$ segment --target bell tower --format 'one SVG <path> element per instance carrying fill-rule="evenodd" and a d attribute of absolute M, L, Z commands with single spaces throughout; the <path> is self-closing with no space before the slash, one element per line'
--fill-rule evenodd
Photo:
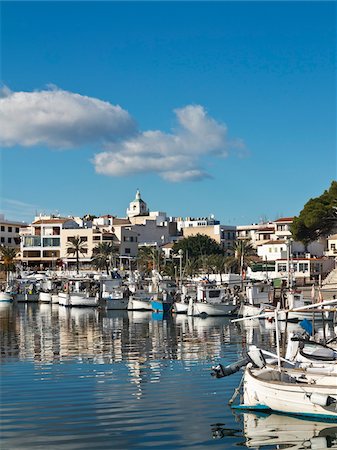
<path fill-rule="evenodd" d="M 130 201 L 129 207 L 127 210 L 127 216 L 130 217 L 141 216 L 145 216 L 149 215 L 149 210 L 148 212 L 147 204 L 141 199 L 141 195 L 139 189 L 137 189 L 135 198 L 131 203 Z"/>

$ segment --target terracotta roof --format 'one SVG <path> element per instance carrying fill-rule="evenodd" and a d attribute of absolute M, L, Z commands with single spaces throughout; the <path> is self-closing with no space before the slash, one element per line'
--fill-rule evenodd
<path fill-rule="evenodd" d="M 57 218 L 53 219 L 44 219 L 38 220 L 32 223 L 33 224 L 62 224 L 68 221 L 73 221 L 73 219 L 66 218 L 60 219 L 62 218 Z"/>
<path fill-rule="evenodd" d="M 335 234 L 330 236 L 329 235 L 328 240 L 336 240 L 337 238 L 337 234 Z"/>
<path fill-rule="evenodd" d="M 280 218 L 274 221 L 275 223 L 282 222 L 293 222 L 294 217 L 287 217 L 285 218 Z"/>
<path fill-rule="evenodd" d="M 285 242 L 285 240 L 268 240 L 270 241 L 264 242 L 265 245 L 270 244 L 284 244 Z"/>

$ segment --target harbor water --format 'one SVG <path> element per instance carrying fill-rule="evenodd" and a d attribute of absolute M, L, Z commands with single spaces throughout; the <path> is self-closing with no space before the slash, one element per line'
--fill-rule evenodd
<path fill-rule="evenodd" d="M 181 315 L 165 317 L 149 312 L 105 311 L 38 304 L 21 304 L 0 309 L 0 339 L 1 351 L 0 396 L 1 403 L 0 426 L 1 450 L 32 449 L 180 449 L 233 449 L 242 447 L 271 449 L 276 448 L 337 448 L 337 424 L 312 422 L 286 416 L 242 414 L 229 407 L 228 403 L 241 379 L 241 371 L 227 378 L 218 380 L 211 377 L 211 366 L 218 363 L 229 364 L 238 360 L 249 344 L 255 344 L 272 351 L 276 348 L 274 324 L 256 322 L 247 324 L 231 323 L 229 318 L 200 318 Z"/>

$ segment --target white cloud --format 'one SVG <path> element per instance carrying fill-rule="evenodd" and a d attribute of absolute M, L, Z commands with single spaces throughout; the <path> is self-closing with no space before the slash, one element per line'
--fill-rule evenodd
<path fill-rule="evenodd" d="M 170 134 L 159 131 L 149 131 L 141 133 L 129 139 L 107 145 L 105 151 L 95 155 L 93 161 L 97 173 L 113 176 L 123 176 L 135 173 L 150 172 L 156 172 L 163 178 L 172 182 L 200 180 L 211 176 L 201 167 L 201 157 L 228 157 L 230 147 L 227 137 L 227 127 L 223 124 L 219 123 L 209 116 L 201 105 L 189 105 L 175 111 L 178 122 L 178 128 Z"/>
<path fill-rule="evenodd" d="M 230 151 L 235 151 L 239 157 L 245 154 L 245 146 L 242 140 L 229 141 L 227 137 L 227 126 L 210 117 L 202 105 L 188 105 L 174 111 L 177 121 L 177 128 L 168 133 L 158 130 L 138 131 L 133 118 L 123 108 L 101 100 L 66 91 L 50 86 L 49 89 L 32 92 L 12 92 L 6 87 L 0 88 L 0 145 L 8 147 L 18 145 L 29 147 L 39 145 L 55 148 L 69 148 L 87 145 L 92 145 L 103 150 L 94 155 L 92 162 L 97 173 L 112 176 L 124 176 L 136 173 L 155 173 L 169 182 L 195 181 L 210 177 L 202 163 L 207 160 L 208 167 L 218 158 L 225 158 L 229 156 Z"/>
<path fill-rule="evenodd" d="M 0 93 L 0 146 L 12 146 L 16 145 L 27 146 L 44 145 L 57 148 L 66 148 L 89 144 L 102 144 L 107 141 L 113 141 L 122 137 L 129 136 L 136 131 L 135 122 L 128 113 L 119 106 L 115 106 L 107 102 L 97 99 L 58 89 L 45 90 L 32 92 L 12 92 L 4 86 Z"/>

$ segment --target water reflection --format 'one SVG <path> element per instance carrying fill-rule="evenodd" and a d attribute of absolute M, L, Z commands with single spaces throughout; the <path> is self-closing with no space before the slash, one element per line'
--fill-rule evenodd
<path fill-rule="evenodd" d="M 273 446 L 277 446 L 277 448 L 302 449 L 314 449 L 337 448 L 337 425 L 332 423 L 318 422 L 281 415 L 274 414 L 268 415 L 257 415 L 248 413 L 243 415 L 244 427 L 244 432 L 247 447 L 262 448 Z"/>
<path fill-rule="evenodd" d="M 271 323 L 267 327 L 262 323 L 233 323 L 227 318 L 206 318 L 179 316 L 155 317 L 149 312 L 106 311 L 95 309 L 68 308 L 56 305 L 20 304 L 0 311 L 1 385 L 1 398 L 2 410 L 0 416 L 3 448 L 56 448 L 69 449 L 82 448 L 184 448 L 203 449 L 209 445 L 230 448 L 240 445 L 250 445 L 251 439 L 247 437 L 247 444 L 242 444 L 244 423 L 236 424 L 227 403 L 241 377 L 240 373 L 216 383 L 210 376 L 210 368 L 214 362 L 233 363 L 250 344 L 261 345 L 267 349 L 275 348 L 275 331 Z"/>

